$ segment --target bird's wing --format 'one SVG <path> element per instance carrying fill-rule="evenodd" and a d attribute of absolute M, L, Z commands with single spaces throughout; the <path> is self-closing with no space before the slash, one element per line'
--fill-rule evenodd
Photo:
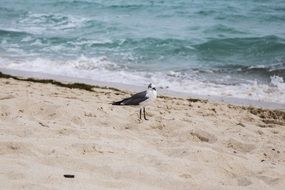
<path fill-rule="evenodd" d="M 130 97 L 130 98 L 134 98 L 134 99 L 138 98 L 142 98 L 147 97 L 147 91 L 144 91 L 137 93 Z"/>
<path fill-rule="evenodd" d="M 149 97 L 147 95 L 147 91 L 145 91 L 135 94 L 129 98 L 124 99 L 121 104 L 126 105 L 138 105 L 142 102 L 148 99 Z"/>

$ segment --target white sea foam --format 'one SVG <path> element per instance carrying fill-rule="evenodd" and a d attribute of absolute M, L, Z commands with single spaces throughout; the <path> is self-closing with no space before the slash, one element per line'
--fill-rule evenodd
<path fill-rule="evenodd" d="M 278 90 L 279 89 L 283 91 L 284 93 L 285 91 L 285 86 L 284 79 L 282 77 L 276 76 L 271 76 L 271 83 L 275 88 L 276 86 Z"/>
<path fill-rule="evenodd" d="M 17 31 L 32 33 L 36 34 L 44 32 L 51 32 L 53 31 L 58 32 L 62 30 L 66 30 L 71 29 L 82 26 L 88 19 L 83 17 L 67 15 L 55 14 L 45 14 L 33 13 L 29 12 L 28 14 L 23 17 L 18 21 L 17 26 Z"/>
<path fill-rule="evenodd" d="M 90 46 L 95 44 L 97 45 L 109 43 L 112 43 L 113 41 L 109 39 L 98 39 L 94 40 L 96 39 L 89 40 L 91 39 L 80 39 L 80 40 L 68 42 L 68 43 L 72 45 L 79 46 L 85 45 L 90 47 Z"/>
<path fill-rule="evenodd" d="M 28 36 L 24 38 L 20 41 L 25 42 L 29 42 L 33 40 L 34 39 L 30 36 Z"/>
<path fill-rule="evenodd" d="M 167 72 L 145 72 L 129 71 L 124 69 L 115 63 L 110 61 L 106 57 L 90 58 L 82 56 L 77 59 L 64 61 L 53 61 L 48 59 L 38 58 L 34 59 L 16 60 L 0 57 L 0 66 L 9 69 L 14 69 L 26 71 L 30 71 L 43 73 L 73 77 L 89 79 L 104 82 L 113 82 L 133 85 L 142 86 L 149 82 L 155 83 L 158 87 L 174 91 L 204 96 L 220 96 L 241 98 L 266 102 L 285 103 L 285 87 L 284 78 L 277 76 L 271 76 L 271 84 L 264 84 L 257 81 L 247 81 L 247 83 L 243 83 L 231 85 L 219 84 L 211 82 L 207 82 L 207 80 L 197 76 L 194 72 L 192 76 L 188 74 L 173 71 Z"/>

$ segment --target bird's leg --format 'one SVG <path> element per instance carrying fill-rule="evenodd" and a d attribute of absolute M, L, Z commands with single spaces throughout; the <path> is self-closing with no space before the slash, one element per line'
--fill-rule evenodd
<path fill-rule="evenodd" d="M 142 112 L 142 108 L 140 108 L 140 120 L 141 118 Z"/>
<path fill-rule="evenodd" d="M 144 117 L 145 120 L 149 120 L 146 118 L 146 114 L 145 107 L 143 107 Z"/>

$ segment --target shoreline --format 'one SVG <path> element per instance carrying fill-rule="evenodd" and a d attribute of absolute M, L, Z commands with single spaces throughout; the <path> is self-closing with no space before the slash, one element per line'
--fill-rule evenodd
<path fill-rule="evenodd" d="M 58 76 L 53 76 L 56 78 L 52 78 L 53 75 L 46 75 L 42 78 L 37 76 L 41 73 L 36 73 L 32 77 L 18 76 L 7 74 L 2 73 L 0 69 L 0 79 L 11 79 L 24 82 L 29 82 L 43 84 L 49 84 L 54 86 L 58 86 L 63 88 L 88 91 L 89 92 L 95 92 L 99 89 L 112 91 L 117 92 L 120 94 L 130 95 L 134 93 L 134 89 L 140 89 L 138 87 L 127 85 L 120 84 L 111 86 L 106 86 L 106 83 L 101 83 L 96 85 L 89 80 L 84 79 L 80 80 L 77 78 L 73 78 Z M 212 105 L 223 105 L 230 108 L 246 110 L 253 114 L 258 116 L 265 117 L 269 116 L 272 119 L 278 119 L 285 120 L 285 108 L 275 107 L 263 107 L 261 106 L 266 104 L 261 104 L 260 107 L 255 105 L 245 104 L 249 102 L 242 102 L 242 98 L 239 103 L 235 99 L 235 103 L 229 103 L 220 98 L 220 100 L 216 99 L 204 99 L 199 97 L 181 96 L 174 96 L 167 94 L 158 95 L 158 99 L 187 101 L 194 103 L 198 102 L 203 104 L 208 103 Z M 255 103 L 255 101 L 248 100 L 252 103 Z M 108 102 L 110 103 L 116 100 L 115 99 Z M 122 85 L 123 87 L 121 88 L 117 85 Z M 29 72 L 24 74 L 30 74 Z M 44 78 L 46 77 L 52 77 L 50 78 Z M 129 87 L 129 89 L 126 88 Z"/>
<path fill-rule="evenodd" d="M 45 73 L 30 72 L 17 70 L 6 69 L 0 67 L 0 73 L 6 74 L 12 77 L 30 78 L 37 80 L 37 79 L 52 80 L 56 81 L 60 83 L 78 83 L 84 85 L 84 84 L 89 85 L 96 87 L 109 88 L 113 88 L 119 90 L 131 92 L 136 92 L 141 91 L 145 89 L 145 87 L 118 83 L 108 82 L 104 82 L 91 80 L 84 78 L 79 78 L 63 76 L 47 74 Z M 272 102 L 265 102 L 254 100 L 237 98 L 233 97 L 206 96 L 202 96 L 189 93 L 185 93 L 172 91 L 165 89 L 159 89 L 159 96 L 167 96 L 177 98 L 185 98 L 183 99 L 191 98 L 219 103 L 225 103 L 234 105 L 239 106 L 249 106 L 259 108 L 268 109 L 272 109 L 285 110 L 285 104 L 278 103 Z"/>

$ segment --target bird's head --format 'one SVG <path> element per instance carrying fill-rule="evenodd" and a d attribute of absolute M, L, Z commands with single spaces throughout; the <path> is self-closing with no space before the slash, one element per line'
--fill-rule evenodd
<path fill-rule="evenodd" d="M 154 86 L 151 82 L 148 86 L 149 91 L 150 90 L 152 90 L 156 91 L 156 89 L 155 84 Z"/>

